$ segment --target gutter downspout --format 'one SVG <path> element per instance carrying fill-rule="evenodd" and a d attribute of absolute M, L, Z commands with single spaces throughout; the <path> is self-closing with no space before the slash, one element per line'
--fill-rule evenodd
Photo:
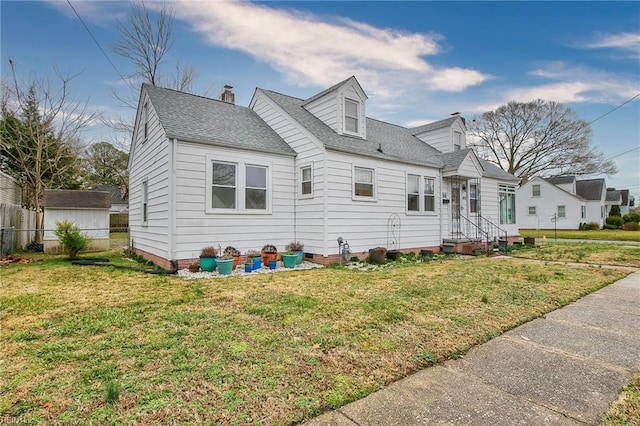
<path fill-rule="evenodd" d="M 326 150 L 325 149 L 323 161 L 324 163 L 323 167 L 324 191 L 324 215 L 323 219 L 324 223 L 324 227 L 323 234 L 324 232 L 323 245 L 323 256 L 326 257 L 328 256 L 328 174 L 327 165 L 328 163 Z"/>
<path fill-rule="evenodd" d="M 176 174 L 175 169 L 177 161 L 177 139 L 173 138 L 170 142 L 170 162 L 168 170 L 169 174 L 169 192 L 168 196 L 169 210 L 169 221 L 168 225 L 169 229 L 168 236 L 168 259 L 174 262 L 175 260 L 175 238 L 176 228 L 175 217 L 176 213 L 175 194 L 175 190 L 176 186 L 175 179 Z"/>
<path fill-rule="evenodd" d="M 442 198 L 444 183 L 443 173 L 443 169 L 439 169 L 440 185 L 440 196 L 438 200 L 439 210 L 439 246 L 443 244 L 443 212 L 442 214 L 443 208 L 443 198 Z"/>

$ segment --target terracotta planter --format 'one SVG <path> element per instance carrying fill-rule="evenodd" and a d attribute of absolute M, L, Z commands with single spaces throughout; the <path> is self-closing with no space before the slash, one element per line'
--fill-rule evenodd
<path fill-rule="evenodd" d="M 235 270 L 238 265 L 240 256 L 234 256 L 233 259 L 233 270 Z"/>
<path fill-rule="evenodd" d="M 271 260 L 277 260 L 278 258 L 278 253 L 264 253 L 263 251 L 262 256 L 262 264 L 268 267 L 270 259 Z"/>

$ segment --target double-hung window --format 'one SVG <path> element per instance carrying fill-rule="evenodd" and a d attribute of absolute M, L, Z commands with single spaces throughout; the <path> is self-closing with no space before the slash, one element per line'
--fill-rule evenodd
<path fill-rule="evenodd" d="M 541 193 L 541 191 L 540 184 L 533 184 L 532 187 L 532 196 L 535 197 L 540 197 Z"/>
<path fill-rule="evenodd" d="M 142 181 L 141 195 L 141 199 L 142 203 L 141 202 L 142 224 L 146 226 L 148 219 L 148 182 L 146 179 Z"/>
<path fill-rule="evenodd" d="M 148 137 L 148 133 L 149 129 L 148 130 L 149 113 L 148 109 L 149 111 L 148 103 L 145 102 L 143 106 L 143 118 L 142 116 L 143 124 L 143 143 L 147 141 Z"/>
<path fill-rule="evenodd" d="M 353 195 L 355 199 L 366 200 L 375 200 L 375 169 L 355 166 L 353 168 Z"/>
<path fill-rule="evenodd" d="M 469 186 L 469 190 L 470 212 L 473 213 L 478 213 L 479 209 L 478 208 L 478 187 L 477 183 L 470 183 Z"/>
<path fill-rule="evenodd" d="M 407 211 L 420 211 L 420 176 L 414 175 L 407 175 Z"/>
<path fill-rule="evenodd" d="M 428 212 L 435 212 L 435 179 L 429 177 L 425 177 L 424 180 L 423 199 L 424 197 L 424 210 Z"/>
<path fill-rule="evenodd" d="M 269 164 L 258 164 L 251 162 L 235 161 L 230 158 L 223 158 L 207 155 L 206 159 L 207 169 L 206 176 L 209 188 L 206 195 L 206 213 L 270 213 L 270 203 L 271 181 Z"/>
<path fill-rule="evenodd" d="M 557 208 L 557 217 L 560 218 L 565 218 L 566 216 L 566 207 L 563 205 L 559 205 Z"/>
<path fill-rule="evenodd" d="M 344 99 L 344 127 L 346 132 L 353 133 L 359 133 L 359 103 L 350 99 Z"/>
<path fill-rule="evenodd" d="M 300 168 L 300 194 L 304 197 L 310 197 L 312 194 L 312 168 L 309 164 L 309 166 L 304 166 Z"/>
<path fill-rule="evenodd" d="M 528 214 L 531 215 L 536 215 L 537 211 L 537 210 L 536 206 L 529 206 L 528 209 Z"/>
<path fill-rule="evenodd" d="M 500 224 L 515 224 L 515 194 L 516 190 L 514 185 L 498 184 L 499 208 L 499 214 Z"/>
<path fill-rule="evenodd" d="M 453 148 L 454 151 L 460 151 L 462 146 L 463 138 L 463 136 L 461 132 L 454 131 L 454 135 Z"/>
<path fill-rule="evenodd" d="M 581 206 L 581 217 L 582 219 L 586 219 L 586 206 L 582 205 L 584 206 Z"/>

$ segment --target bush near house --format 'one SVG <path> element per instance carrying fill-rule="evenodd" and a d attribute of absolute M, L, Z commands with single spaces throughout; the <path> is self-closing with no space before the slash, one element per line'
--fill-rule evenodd
<path fill-rule="evenodd" d="M 621 228 L 623 224 L 623 220 L 621 216 L 610 216 L 606 218 L 606 221 L 605 228 L 610 229 L 616 229 Z"/>
<path fill-rule="evenodd" d="M 623 224 L 622 228 L 623 230 L 632 231 L 639 231 L 640 229 L 640 224 L 637 222 L 627 222 Z"/>
<path fill-rule="evenodd" d="M 623 223 L 633 222 L 638 223 L 640 222 L 640 213 L 633 211 L 632 211 L 622 217 L 623 219 Z"/>
<path fill-rule="evenodd" d="M 82 234 L 75 224 L 66 220 L 56 222 L 56 229 L 54 233 L 60 243 L 64 248 L 65 252 L 68 252 L 70 258 L 75 259 L 78 257 L 78 253 L 83 250 L 86 249 L 90 241 L 90 238 Z"/>

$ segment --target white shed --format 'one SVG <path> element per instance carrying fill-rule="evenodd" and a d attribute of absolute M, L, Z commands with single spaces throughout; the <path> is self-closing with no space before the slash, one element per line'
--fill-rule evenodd
<path fill-rule="evenodd" d="M 109 249 L 109 220 L 110 198 L 109 192 L 99 191 L 59 190 L 45 190 L 42 203 L 44 210 L 44 251 L 51 254 L 60 253 L 63 249 L 60 245 L 54 233 L 57 222 L 66 220 L 75 224 L 83 234 L 87 235 L 91 240 L 87 251 L 100 251 Z"/>

